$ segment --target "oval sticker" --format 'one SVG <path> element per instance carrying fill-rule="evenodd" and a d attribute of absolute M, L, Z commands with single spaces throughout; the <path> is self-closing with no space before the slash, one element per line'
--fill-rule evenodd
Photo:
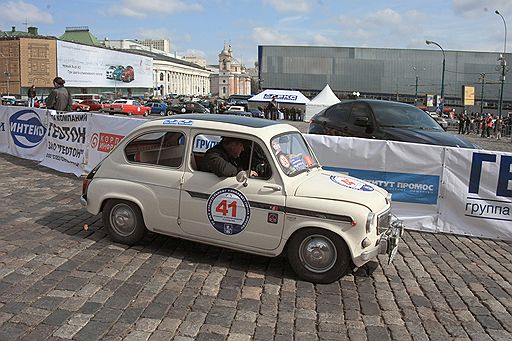
<path fill-rule="evenodd" d="M 335 182 L 335 183 L 343 186 L 349 188 L 356 190 L 369 192 L 371 191 L 375 191 L 373 187 L 369 185 L 357 180 L 357 179 L 331 175 L 330 177 L 331 181 Z"/>

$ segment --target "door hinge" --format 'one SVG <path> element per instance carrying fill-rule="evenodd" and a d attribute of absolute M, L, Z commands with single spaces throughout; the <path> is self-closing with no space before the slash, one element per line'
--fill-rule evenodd
<path fill-rule="evenodd" d="M 181 220 L 178 216 L 177 221 L 178 226 L 181 226 Z"/>

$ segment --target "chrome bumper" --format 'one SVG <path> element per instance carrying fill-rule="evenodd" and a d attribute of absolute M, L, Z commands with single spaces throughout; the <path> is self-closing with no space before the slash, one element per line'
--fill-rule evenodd
<path fill-rule="evenodd" d="M 359 267 L 380 254 L 389 254 L 388 264 L 390 264 L 396 254 L 398 247 L 399 242 L 404 232 L 404 228 L 402 220 L 394 220 L 391 224 L 389 228 L 381 235 L 379 240 L 375 246 L 368 251 L 364 251 L 357 257 L 353 259 L 354 264 Z"/>
<path fill-rule="evenodd" d="M 396 220 L 391 223 L 390 228 L 383 233 L 380 238 L 378 247 L 379 251 L 378 254 L 389 254 L 388 264 L 390 264 L 394 258 L 398 249 L 398 244 L 404 232 L 404 226 L 402 220 Z"/>

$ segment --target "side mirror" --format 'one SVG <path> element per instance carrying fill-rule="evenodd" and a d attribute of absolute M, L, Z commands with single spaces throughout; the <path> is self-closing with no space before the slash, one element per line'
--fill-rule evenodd
<path fill-rule="evenodd" d="M 248 176 L 246 172 L 246 171 L 241 170 L 243 171 L 238 172 L 236 176 L 236 178 L 237 182 L 242 183 L 244 187 L 247 187 L 247 184 Z"/>
<path fill-rule="evenodd" d="M 369 126 L 369 118 L 367 117 L 358 117 L 360 118 L 356 118 L 355 123 L 356 126 L 365 127 Z"/>

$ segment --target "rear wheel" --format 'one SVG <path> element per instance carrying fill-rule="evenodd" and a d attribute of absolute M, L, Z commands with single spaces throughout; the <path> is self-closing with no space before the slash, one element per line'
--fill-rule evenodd
<path fill-rule="evenodd" d="M 145 117 L 147 117 L 149 115 L 149 111 L 145 111 L 143 115 Z"/>
<path fill-rule="evenodd" d="M 102 214 L 103 223 L 112 239 L 117 242 L 129 245 L 135 244 L 143 238 L 146 231 L 141 211 L 137 205 L 131 202 L 123 200 L 111 199 L 105 205 Z"/>
<path fill-rule="evenodd" d="M 317 228 L 305 228 L 295 233 L 289 241 L 287 252 L 289 263 L 299 277 L 305 280 L 316 283 L 331 283 L 342 277 L 348 270 L 351 263 L 350 253 L 346 244 L 340 236 L 328 230 Z"/>

